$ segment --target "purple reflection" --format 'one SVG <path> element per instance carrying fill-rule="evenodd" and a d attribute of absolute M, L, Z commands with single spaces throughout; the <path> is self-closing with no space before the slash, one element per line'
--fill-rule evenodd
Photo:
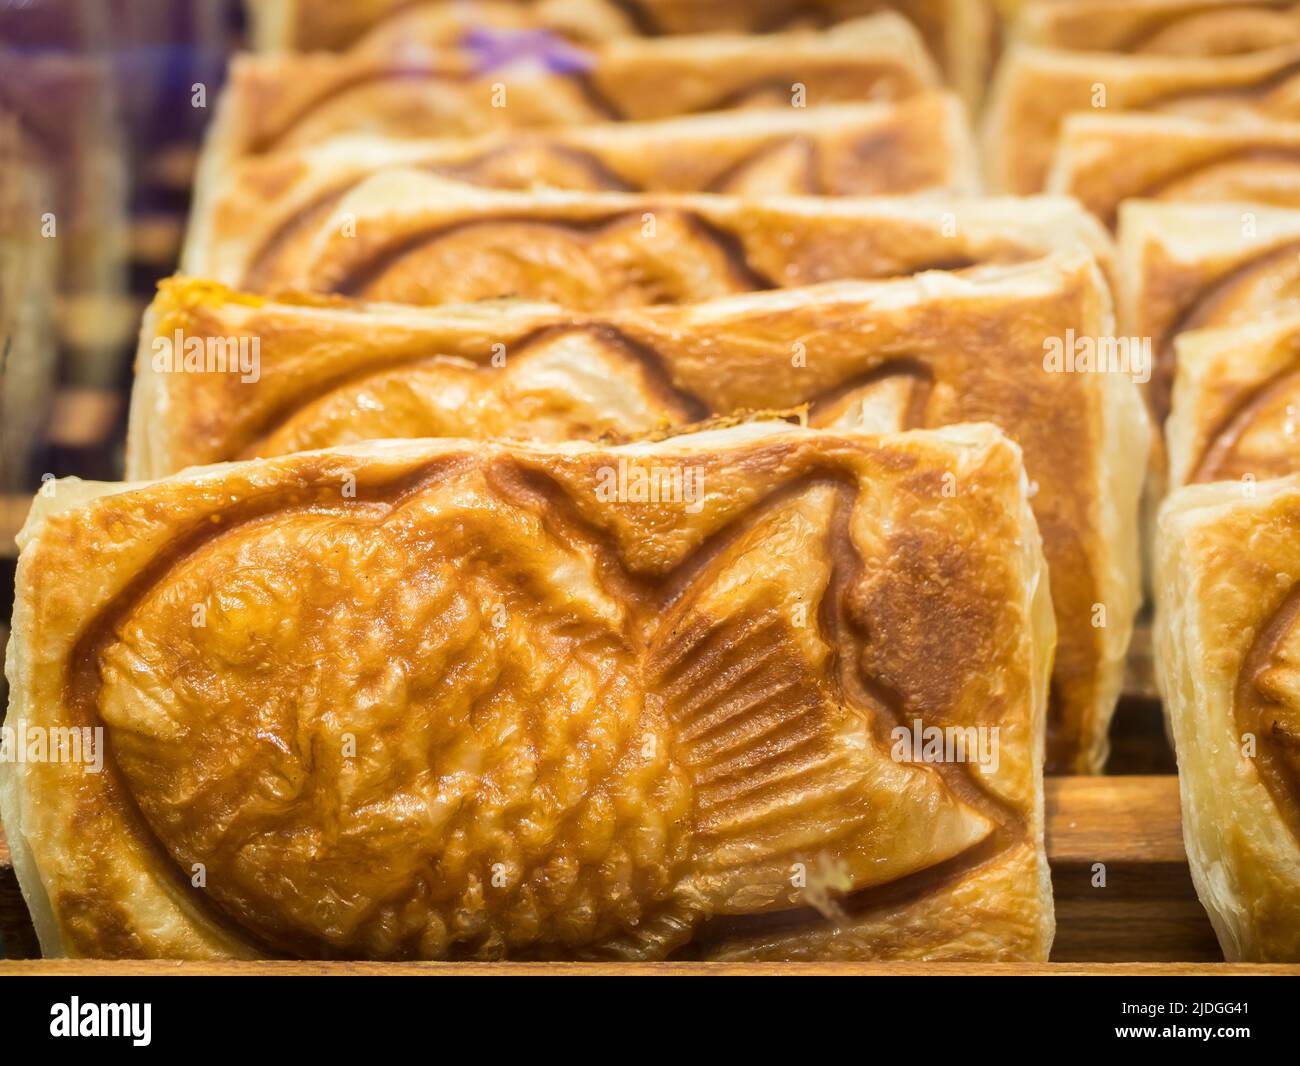
<path fill-rule="evenodd" d="M 540 68 L 557 73 L 569 73 L 589 69 L 592 64 L 592 56 L 549 31 L 541 29 L 511 30 L 475 28 L 466 31 L 460 45 L 473 59 L 477 73 L 482 73 L 514 65 L 531 62 Z"/>

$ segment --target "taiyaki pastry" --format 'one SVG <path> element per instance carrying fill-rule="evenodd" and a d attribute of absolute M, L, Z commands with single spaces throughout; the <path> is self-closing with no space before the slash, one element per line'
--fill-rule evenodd
<path fill-rule="evenodd" d="M 455 0 L 353 0 L 345 5 L 332 0 L 248 0 L 253 46 L 264 51 L 362 50 L 391 48 L 396 42 L 418 42 L 425 46 L 467 47 L 527 55 L 547 33 L 580 43 L 596 43 L 620 38 L 719 33 L 748 34 L 821 29 L 839 22 L 884 11 L 899 12 L 915 25 L 933 56 L 940 61 L 951 83 L 972 100 L 979 96 L 988 68 L 996 25 L 993 0 L 751 0 L 739 5 L 711 0 L 538 0 L 529 4 L 511 0 L 477 0 L 468 6 Z"/>
<path fill-rule="evenodd" d="M 629 445 L 390 441 L 191 470 L 163 481 L 118 485 L 49 481 L 21 535 L 6 729 L 101 731 L 106 758 L 100 771 L 72 758 L 0 763 L 0 812 L 45 955 L 123 958 L 672 958 L 1045 959 L 1054 935 L 1043 835 L 1041 760 L 1054 627 L 1049 586 L 1018 447 L 988 424 L 878 436 L 754 422 Z"/>
<path fill-rule="evenodd" d="M 1293 475 L 1251 484 L 1234 481 L 1189 485 L 1171 492 L 1162 509 L 1158 540 L 1156 647 L 1158 673 L 1177 751 L 1185 843 L 1194 883 L 1228 961 L 1300 962 L 1300 711 L 1295 666 L 1299 596 L 1294 576 L 1300 572 L 1296 532 L 1300 517 L 1300 479 Z"/>
<path fill-rule="evenodd" d="M 1300 121 L 1300 42 L 1261 52 L 1222 56 L 1134 55 L 1077 51 L 1021 45 L 1009 49 L 1000 63 L 991 88 L 982 137 L 991 189 L 1001 193 L 1039 192 L 1046 184 L 1062 124 L 1068 115 L 1079 112 L 1092 114 L 1140 111 L 1201 119 L 1241 127 L 1261 120 Z"/>
<path fill-rule="evenodd" d="M 1300 278 L 1300 212 L 1250 203 L 1187 204 L 1132 200 L 1121 205 L 1118 237 L 1121 283 L 1117 288 L 1121 333 L 1150 340 L 1154 359 L 1149 393 L 1152 410 L 1160 425 L 1167 416 L 1176 367 L 1176 338 L 1184 331 L 1240 324 L 1297 308 L 1297 283 Z"/>
<path fill-rule="evenodd" d="M 1257 52 L 1300 43 L 1300 5 L 1291 0 L 1027 0 L 1019 4 L 1009 33 L 1017 39 L 1039 45 L 1069 49 L 1155 56 L 1227 56 Z"/>
<path fill-rule="evenodd" d="M 1231 327 L 1197 330 L 1181 334 L 1176 342 L 1177 368 L 1170 416 L 1166 424 L 1170 485 L 1222 480 L 1237 480 L 1246 492 L 1256 482 L 1300 471 L 1300 320 L 1294 313 Z"/>
<path fill-rule="evenodd" d="M 575 309 L 686 303 L 744 291 L 801 286 L 846 278 L 871 279 L 1034 259 L 1051 250 L 1087 247 L 1109 278 L 1114 272 L 1112 243 L 1103 226 L 1068 198 L 999 199 L 930 197 L 888 198 L 765 197 L 760 199 L 706 194 L 649 194 L 485 189 L 410 168 L 394 168 L 368 177 L 335 201 L 325 216 L 275 232 L 275 221 L 263 228 L 241 211 L 191 233 L 183 259 L 184 272 L 267 294 L 296 289 L 392 303 L 437 304 L 509 297 L 544 300 Z"/>
<path fill-rule="evenodd" d="M 1259 122 L 1248 124 L 1212 122 L 1170 115 L 1079 113 L 1066 118 L 1047 188 L 1053 193 L 1073 196 L 1112 229 L 1117 223 L 1120 204 L 1129 198 L 1188 202 L 1249 201 L 1284 208 L 1300 208 L 1300 123 Z"/>
<path fill-rule="evenodd" d="M 1036 490 L 1033 502 L 1052 568 L 1059 634 L 1049 725 L 1049 763 L 1078 771 L 1100 770 L 1135 611 L 1138 607 L 1137 508 L 1150 432 L 1136 377 L 1098 359 L 1113 328 L 1108 292 L 1090 255 L 1078 250 L 1022 265 L 746 294 L 683 306 L 577 313 L 548 305 L 499 302 L 428 309 L 336 301 L 272 300 L 182 278 L 165 284 L 146 317 L 138 358 L 126 463 L 129 478 L 158 478 L 190 465 L 342 445 L 379 437 L 500 437 L 556 441 L 651 434 L 692 421 L 802 405 L 813 426 L 861 426 L 890 431 L 992 420 L 1019 443 Z"/>
<path fill-rule="evenodd" d="M 581 48 L 554 36 L 524 59 L 399 39 L 382 48 L 353 50 L 343 54 L 257 53 L 234 57 L 204 149 L 199 178 L 201 198 L 220 188 L 227 164 L 240 157 L 303 146 L 346 133 L 428 138 L 467 136 L 520 129 L 623 120 L 651 120 L 708 111 L 758 107 L 804 110 L 831 103 L 895 100 L 942 86 L 942 80 L 918 33 L 907 20 L 889 12 L 840 24 L 820 33 L 796 32 L 770 35 L 716 34 L 684 37 L 619 39 Z"/>
<path fill-rule="evenodd" d="M 341 137 L 236 163 L 209 203 L 196 207 L 191 217 L 189 245 L 199 250 L 209 242 L 254 248 L 254 260 L 288 258 L 334 214 L 340 199 L 369 176 L 392 168 L 418 169 L 467 183 L 521 190 L 549 187 L 598 192 L 710 192 L 749 197 L 780 195 L 886 196 L 928 193 L 972 195 L 981 187 L 964 108 L 951 94 L 927 93 L 896 103 L 827 106 L 806 111 L 783 109 L 711 114 L 647 122 L 609 123 L 428 141 L 362 136 Z M 199 271 L 202 263 L 186 263 L 187 270 Z"/>

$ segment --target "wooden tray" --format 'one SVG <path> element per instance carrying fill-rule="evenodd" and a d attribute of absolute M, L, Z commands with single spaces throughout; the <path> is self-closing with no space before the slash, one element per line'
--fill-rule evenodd
<path fill-rule="evenodd" d="M 302 974 L 421 973 L 494 974 L 519 973 L 763 973 L 786 972 L 831 974 L 994 973 L 1067 974 L 1094 973 L 1150 974 L 1300 972 L 1300 967 L 1225 965 L 1207 918 L 1194 893 L 1182 841 L 1176 776 L 1164 774 L 1108 777 L 1050 777 L 1046 783 L 1047 844 L 1056 902 L 1057 933 L 1051 963 L 1002 965 L 937 963 L 775 965 L 747 964 L 413 964 L 297 962 L 251 963 L 112 962 L 67 960 L 17 961 L 37 953 L 35 937 L 8 861 L 8 851 L 0 837 L 0 927 L 10 959 L 0 962 L 0 974 L 56 973 L 61 974 L 132 973 L 227 974 L 250 973 Z M 1094 887 L 1098 863 L 1105 867 L 1105 887 Z"/>

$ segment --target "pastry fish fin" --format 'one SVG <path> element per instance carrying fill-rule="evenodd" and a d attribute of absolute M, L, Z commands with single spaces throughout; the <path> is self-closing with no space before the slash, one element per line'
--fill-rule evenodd
<path fill-rule="evenodd" d="M 832 550 L 838 486 L 816 484 L 767 508 L 713 558 L 661 620 L 647 658 L 647 692 L 662 702 L 676 758 L 692 775 L 694 827 L 693 868 L 680 890 L 713 914 L 809 905 L 805 892 L 813 869 L 846 892 L 892 880 L 951 858 L 985 838 L 997 826 L 953 794 L 933 767 L 898 762 L 873 738 L 870 718 L 889 708 L 850 708 L 835 684 L 836 652 L 821 614 L 838 554 Z"/>

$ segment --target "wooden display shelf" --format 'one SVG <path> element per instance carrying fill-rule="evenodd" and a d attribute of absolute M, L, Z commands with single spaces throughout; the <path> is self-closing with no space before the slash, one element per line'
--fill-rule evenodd
<path fill-rule="evenodd" d="M 1208 920 L 1195 895 L 1183 847 L 1176 776 L 1169 775 L 1048 778 L 1046 785 L 1046 837 L 1055 895 L 1057 930 L 1051 964 L 872 963 L 791 965 L 666 963 L 662 964 L 403 964 L 336 962 L 225 962 L 215 963 L 19 960 L 35 943 L 8 859 L 8 851 L 0 837 L 0 925 L 11 959 L 0 963 L 0 973 L 301 974 L 416 973 L 495 974 L 544 972 L 565 974 L 680 973 L 958 974 L 967 973 L 1064 974 L 1151 974 L 1300 972 L 1300 967 L 1225 965 Z M 1105 867 L 1105 887 L 1097 887 L 1099 864 Z"/>

